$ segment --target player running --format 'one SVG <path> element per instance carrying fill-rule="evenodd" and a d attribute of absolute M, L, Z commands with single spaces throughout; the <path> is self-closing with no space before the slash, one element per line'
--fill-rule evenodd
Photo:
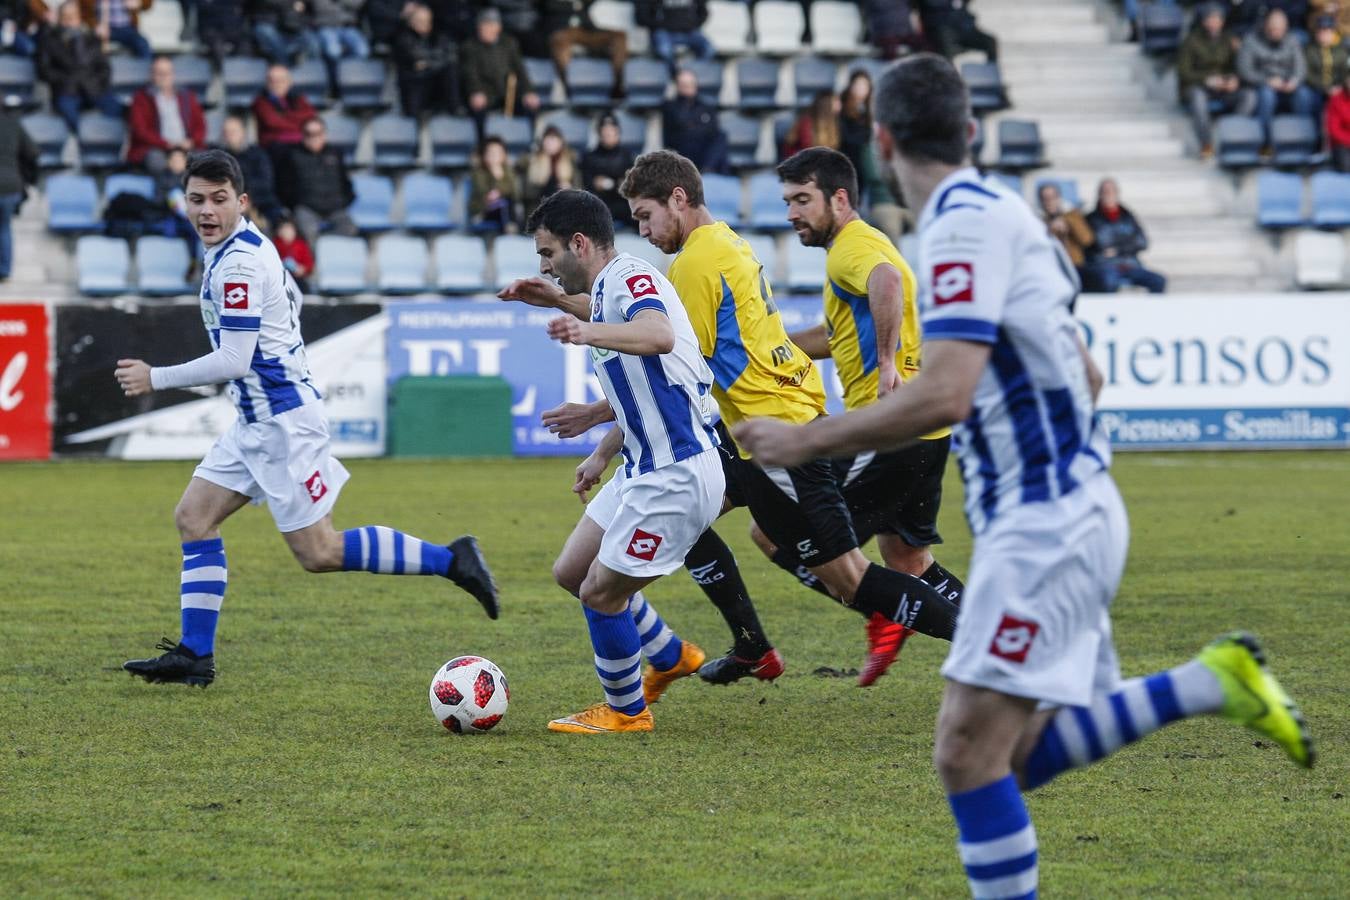
<path fill-rule="evenodd" d="M 379 525 L 337 532 L 330 515 L 349 473 L 331 453 L 320 393 L 312 384 L 299 325 L 301 295 L 270 241 L 244 217 L 249 205 L 238 162 L 227 152 L 212 150 L 193 155 L 184 176 L 188 216 L 205 246 L 201 309 L 212 352 L 178 366 L 152 367 L 139 359 L 119 359 L 115 375 L 126 396 L 140 396 L 158 390 L 225 383 L 240 417 L 216 442 L 196 470 L 173 514 L 182 540 L 181 638 L 160 641 L 161 656 L 125 662 L 124 669 L 149 681 L 207 686 L 214 680 L 214 637 L 227 582 L 227 565 L 220 525 L 246 503 L 266 501 L 276 524 L 298 562 L 309 572 L 362 571 L 383 574 L 444 576 L 475 597 L 493 620 L 500 614 L 497 590 L 474 537 L 464 536 L 443 547 Z"/>
<path fill-rule="evenodd" d="M 675 636 L 639 592 L 644 586 L 681 567 L 690 548 L 718 516 L 725 488 L 707 394 L 713 376 L 701 356 L 688 318 L 670 282 L 648 263 L 614 249 L 613 218 L 603 200 L 583 190 L 562 190 L 545 199 L 530 216 L 526 229 L 534 234 L 542 275 L 557 279 L 561 287 L 538 277 L 509 284 L 498 296 L 561 309 L 565 314 L 549 322 L 549 336 L 565 344 L 586 345 L 598 380 L 619 422 L 603 442 L 609 449 L 600 467 L 579 466 L 575 489 L 581 496 L 598 482 L 614 452 L 621 451 L 624 463 L 588 505 L 555 564 L 555 578 L 582 601 L 605 701 L 548 724 L 551 731 L 588 734 L 653 730 L 653 719 L 644 694 L 640 664 L 645 653 L 655 670 L 669 671 L 704 654 L 696 646 Z M 589 310 L 578 300 L 589 295 Z"/>
<path fill-rule="evenodd" d="M 763 461 L 784 466 L 825 454 L 899 447 L 939 428 L 952 425 L 966 489 L 966 511 L 976 544 L 954 644 L 942 672 L 949 679 L 938 718 L 935 758 L 960 834 L 958 847 L 974 897 L 1035 897 L 1037 889 L 1037 841 L 1021 792 L 1040 786 L 1062 772 L 1087 765 L 1176 720 L 1211 713 L 1251 727 L 1281 745 L 1300 767 L 1314 764 L 1312 741 L 1296 706 L 1266 669 L 1263 653 L 1250 634 L 1223 635 L 1176 668 L 1121 683 L 1108 612 L 1123 571 L 1128 541 L 1127 514 L 1108 469 L 1111 448 L 1092 411 L 1100 381 L 1069 310 L 1079 286 L 1066 257 L 1021 199 L 970 166 L 968 152 L 972 128 L 965 86 L 949 61 L 924 53 L 891 67 L 881 79 L 875 106 L 883 155 L 890 156 L 906 197 L 918 204 L 925 367 L 911 383 L 866 408 L 799 427 L 767 418 L 744 423 L 735 435 Z"/>

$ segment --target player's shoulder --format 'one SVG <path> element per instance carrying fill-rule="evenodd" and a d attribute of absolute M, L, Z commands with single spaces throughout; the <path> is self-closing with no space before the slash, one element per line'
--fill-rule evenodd
<path fill-rule="evenodd" d="M 650 296 L 659 296 L 662 292 L 664 278 L 654 265 L 638 257 L 622 253 L 609 268 L 604 277 L 602 287 L 607 296 L 613 298 L 627 297 L 640 298 Z"/>

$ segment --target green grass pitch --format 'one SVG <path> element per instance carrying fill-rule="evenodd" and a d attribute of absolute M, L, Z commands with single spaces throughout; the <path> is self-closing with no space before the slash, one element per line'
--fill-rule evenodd
<path fill-rule="evenodd" d="M 918 637 L 873 690 L 814 670 L 855 668 L 864 654 L 861 619 L 798 587 L 753 550 L 743 510 L 720 523 L 789 669 L 777 683 L 711 688 L 692 679 L 676 684 L 657 708 L 654 734 L 597 738 L 548 734 L 545 721 L 599 699 L 582 615 L 550 579 L 550 562 L 582 509 L 569 491 L 574 461 L 357 461 L 338 509 L 338 527 L 384 523 L 430 539 L 477 533 L 503 587 L 504 617 L 490 623 L 473 601 L 440 579 L 305 574 L 291 559 L 264 509 L 246 508 L 223 528 L 231 571 L 217 654 L 219 678 L 209 690 L 144 685 L 118 670 L 123 659 L 149 653 L 160 634 L 176 636 L 179 550 L 170 512 L 193 467 L 187 463 L 67 463 L 0 467 L 0 895 L 248 897 L 318 895 L 726 897 L 964 897 L 951 819 L 929 759 L 945 644 Z M 1125 455 L 1115 466 L 1133 521 L 1131 559 L 1114 618 L 1125 673 L 1147 673 L 1184 659 L 1218 632 L 1244 626 L 1261 635 L 1276 671 L 1307 714 L 1322 753 L 1318 770 L 1298 772 L 1278 750 L 1217 719 L 1183 723 L 1031 795 L 1045 897 L 1343 897 L 1350 894 L 1347 686 L 1350 668 L 1350 454 Z M 427 710 L 428 679 L 444 660 L 466 652 L 490 656 L 512 679 L 512 708 L 493 734 L 460 738 L 443 731 Z M 674 629 L 714 653 L 728 644 L 723 624 L 685 573 L 676 573 L 647 592 Z M 964 574 L 970 547 L 951 473 L 939 559 Z"/>

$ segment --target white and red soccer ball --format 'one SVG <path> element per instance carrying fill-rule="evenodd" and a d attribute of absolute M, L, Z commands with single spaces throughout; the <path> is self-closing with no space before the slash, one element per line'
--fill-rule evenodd
<path fill-rule="evenodd" d="M 434 716 L 447 729 L 457 734 L 485 733 L 499 723 L 507 710 L 509 699 L 509 689 L 506 678 L 497 666 L 485 658 L 476 656 L 461 656 L 449 661 L 436 672 L 432 680 L 429 693 L 430 705 Z"/>

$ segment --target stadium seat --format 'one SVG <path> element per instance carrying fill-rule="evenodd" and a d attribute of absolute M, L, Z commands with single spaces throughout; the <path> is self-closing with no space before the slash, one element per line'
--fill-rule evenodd
<path fill-rule="evenodd" d="M 823 287 L 826 268 L 826 253 L 823 247 L 804 247 L 799 240 L 793 239 L 786 242 L 786 287 L 791 291 L 820 292 Z"/>
<path fill-rule="evenodd" d="M 1321 150 L 1322 142 L 1316 120 L 1311 116 L 1289 115 L 1278 115 L 1273 118 L 1271 129 L 1272 163 L 1277 166 L 1289 167 L 1316 166 L 1325 161 L 1328 155 Z"/>
<path fill-rule="evenodd" d="M 330 105 L 329 92 L 330 87 L 327 69 L 322 59 L 314 58 L 305 60 L 291 69 L 293 89 L 301 94 L 317 109 L 325 109 Z"/>
<path fill-rule="evenodd" d="M 1297 234 L 1295 240 L 1295 283 L 1302 289 L 1329 289 L 1342 287 L 1346 283 L 1344 275 L 1346 256 L 1344 240 L 1340 234 L 1314 231 L 1302 231 Z"/>
<path fill-rule="evenodd" d="M 394 190 L 392 180 L 387 176 L 363 173 L 353 173 L 351 179 L 355 198 L 348 211 L 357 228 L 364 233 L 386 231 L 393 228 L 392 213 Z"/>
<path fill-rule="evenodd" d="M 720 124 L 727 137 L 728 151 L 728 162 L 733 169 L 739 170 L 756 167 L 759 144 L 761 139 L 761 124 L 758 118 L 735 111 L 725 111 L 719 115 Z"/>
<path fill-rule="evenodd" d="M 131 194 L 153 200 L 156 193 L 156 186 L 153 176 L 129 173 L 117 173 L 107 176 L 104 187 L 104 194 L 105 202 L 121 194 Z"/>
<path fill-rule="evenodd" d="M 434 243 L 435 285 L 438 290 L 449 293 L 474 293 L 487 290 L 488 286 L 485 274 L 487 259 L 486 245 L 482 237 L 452 234 L 439 236 Z"/>
<path fill-rule="evenodd" d="M 624 67 L 626 98 L 624 104 L 629 110 L 639 112 L 651 110 L 661 106 L 670 80 L 670 73 L 663 61 L 649 58 L 634 58 L 628 60 Z"/>
<path fill-rule="evenodd" d="M 1011 170 L 1021 170 L 1035 168 L 1047 165 L 1044 155 L 1044 149 L 1037 122 L 1026 120 L 1003 119 L 998 124 L 999 153 L 998 167 Z"/>
<path fill-rule="evenodd" d="M 197 293 L 197 287 L 186 280 L 191 261 L 187 245 L 181 238 L 150 235 L 141 237 L 136 242 L 135 255 L 138 291 L 149 296 L 174 296 Z"/>
<path fill-rule="evenodd" d="M 379 240 L 376 249 L 377 287 L 382 294 L 403 295 L 421 293 L 428 289 L 427 271 L 428 263 L 428 253 L 426 241 L 422 237 L 401 235 L 387 235 Z"/>
<path fill-rule="evenodd" d="M 776 98 L 779 83 L 780 67 L 776 61 L 756 58 L 740 60 L 736 65 L 739 99 L 739 107 L 744 110 L 764 110 L 773 109 L 778 106 Z"/>
<path fill-rule="evenodd" d="M 122 150 L 126 134 L 126 125 L 122 119 L 109 117 L 95 111 L 89 111 L 81 115 L 77 137 L 79 146 L 81 167 L 87 169 L 106 169 L 122 166 Z"/>
<path fill-rule="evenodd" d="M 1144 54 L 1159 55 L 1174 53 L 1180 46 L 1185 25 L 1185 13 L 1181 8 L 1173 3 L 1148 3 L 1140 7 L 1138 26 L 1140 46 Z"/>
<path fill-rule="evenodd" d="M 773 231 L 786 230 L 792 227 L 786 217 L 786 206 L 782 194 L 782 184 L 774 172 L 765 172 L 752 175 L 748 182 L 750 210 L 750 226 L 756 229 Z"/>
<path fill-rule="evenodd" d="M 530 149 L 533 137 L 530 121 L 526 118 L 508 117 L 498 112 L 487 115 L 484 131 L 485 136 L 497 136 L 503 141 L 509 154 L 513 157 L 526 152 Z"/>
<path fill-rule="evenodd" d="M 628 53 L 633 56 L 646 56 L 650 48 L 650 36 L 647 29 L 636 25 L 635 18 L 634 3 L 620 0 L 597 0 L 589 9 L 591 20 L 599 28 L 621 31 L 628 35 Z"/>
<path fill-rule="evenodd" d="M 592 57 L 576 56 L 567 65 L 566 84 L 570 106 L 581 108 L 607 108 L 613 104 L 614 74 L 610 61 Z"/>
<path fill-rule="evenodd" d="M 413 231 L 448 231 L 457 226 L 451 214 L 453 203 L 453 190 L 450 178 L 423 172 L 411 172 L 404 177 L 402 183 L 403 207 L 403 227 Z"/>
<path fill-rule="evenodd" d="M 225 109 L 219 107 L 205 112 L 207 143 L 212 144 L 217 144 L 221 142 L 221 135 L 226 114 Z"/>
<path fill-rule="evenodd" d="M 1233 168 L 1251 167 L 1262 163 L 1260 152 L 1264 143 L 1264 134 L 1259 122 L 1255 117 L 1243 116 L 1225 116 L 1218 120 L 1215 127 L 1215 135 L 1218 165 Z"/>
<path fill-rule="evenodd" d="M 370 124 L 373 148 L 373 164 L 377 169 L 400 169 L 415 167 L 421 146 L 417 119 L 392 113 L 388 113 L 375 117 Z"/>
<path fill-rule="evenodd" d="M 173 61 L 174 65 L 175 82 L 178 88 L 191 90 L 204 107 L 214 105 L 210 97 L 210 87 L 214 74 L 210 61 L 203 57 L 192 54 L 176 56 Z"/>
<path fill-rule="evenodd" d="M 712 45 L 717 54 L 723 56 L 744 56 L 752 50 L 750 5 L 740 0 L 709 0 L 707 5 L 708 17 L 701 30 Z"/>
<path fill-rule="evenodd" d="M 793 62 L 793 77 L 795 88 L 795 106 L 800 109 L 808 108 L 818 94 L 835 92 L 838 70 L 833 62 L 816 57 L 806 57 Z"/>
<path fill-rule="evenodd" d="M 539 131 L 541 135 L 543 129 L 550 125 L 554 126 L 561 132 L 564 142 L 572 149 L 579 159 L 581 154 L 585 152 L 594 129 L 591 118 L 566 110 L 561 110 L 550 114 L 541 120 Z"/>
<path fill-rule="evenodd" d="M 319 237 L 315 251 L 315 277 L 314 282 L 320 293 L 331 295 L 349 295 L 364 292 L 367 288 L 366 273 L 368 249 L 364 238 L 327 234 Z"/>
<path fill-rule="evenodd" d="M 127 243 L 124 239 L 93 235 L 79 237 L 76 246 L 76 268 L 78 289 L 84 294 L 94 296 L 111 296 L 126 293 L 132 289 L 129 280 L 131 257 Z"/>
<path fill-rule="evenodd" d="M 1307 220 L 1303 212 L 1303 178 L 1297 174 L 1273 171 L 1264 171 L 1258 174 L 1257 185 L 1258 206 L 1257 221 L 1261 227 L 1274 229 L 1296 227 L 1304 224 Z"/>
<path fill-rule="evenodd" d="M 978 166 L 982 155 L 985 143 L 985 129 L 983 121 L 979 119 L 974 119 L 974 133 L 971 140 L 970 147 L 971 158 L 973 163 Z"/>
<path fill-rule="evenodd" d="M 618 110 L 614 114 L 618 121 L 621 133 L 620 138 L 620 146 L 636 155 L 641 153 L 646 145 L 648 125 L 646 117 L 622 110 Z"/>
<path fill-rule="evenodd" d="M 809 19 L 812 38 L 811 49 L 818 54 L 853 57 L 867 53 L 869 48 L 863 40 L 863 23 L 858 3 L 845 0 L 814 0 L 810 8 Z"/>
<path fill-rule="evenodd" d="M 35 88 L 37 82 L 35 66 L 32 60 L 21 56 L 6 54 L 0 56 L 0 97 L 17 96 L 22 107 L 31 108 L 36 105 Z"/>
<path fill-rule="evenodd" d="M 778 258 L 777 241 L 773 236 L 765 234 L 751 234 L 742 236 L 750 247 L 756 258 L 760 262 L 763 273 L 771 287 L 777 286 L 782 282 L 782 277 L 778 270 Z M 791 240 L 796 241 L 795 236 Z"/>
<path fill-rule="evenodd" d="M 48 177 L 44 188 L 49 210 L 48 227 L 52 232 L 73 233 L 97 230 L 103 228 L 98 213 L 99 205 L 97 184 L 91 176 L 80 174 L 58 174 Z"/>
<path fill-rule="evenodd" d="M 1343 228 L 1350 227 L 1350 174 L 1327 171 L 1314 173 L 1310 181 L 1312 200 L 1311 223 L 1318 228 Z"/>
<path fill-rule="evenodd" d="M 438 169 L 463 169 L 469 167 L 477 142 L 475 126 L 471 118 L 459 116 L 437 115 L 430 119 L 427 126 L 431 147 L 431 165 Z"/>
<path fill-rule="evenodd" d="M 803 35 L 806 23 L 801 4 L 795 0 L 761 0 L 753 7 L 753 20 L 756 37 L 756 48 L 759 53 L 772 56 L 789 56 L 801 51 Z"/>
<path fill-rule="evenodd" d="M 533 89 L 539 95 L 541 108 L 546 110 L 556 108 L 560 105 L 554 97 L 555 86 L 557 82 L 557 76 L 556 68 L 551 60 L 526 57 L 524 61 L 527 73 Z"/>
<path fill-rule="evenodd" d="M 360 124 L 356 119 L 338 112 L 329 111 L 321 115 L 327 130 L 326 144 L 340 150 L 348 166 L 353 166 L 360 135 Z"/>
<path fill-rule="evenodd" d="M 775 153 L 781 153 L 785 143 L 798 115 L 795 111 L 789 111 L 774 115 L 772 119 L 773 139 L 773 145 Z"/>
<path fill-rule="evenodd" d="M 54 169 L 64 167 L 64 150 L 69 137 L 69 131 L 64 119 L 57 115 L 50 113 L 39 112 L 23 117 L 22 126 L 39 150 L 38 166 L 43 169 Z"/>
<path fill-rule="evenodd" d="M 970 101 L 972 112 L 979 115 L 1008 108 L 1009 103 L 999 67 L 997 63 L 981 62 L 968 62 L 961 65 L 961 75 L 966 82 L 970 93 Z"/>
<path fill-rule="evenodd" d="M 704 174 L 703 179 L 705 205 L 714 219 L 724 221 L 733 228 L 741 226 L 742 185 L 740 179 L 733 176 L 712 174 Z"/>
<path fill-rule="evenodd" d="M 519 278 L 537 275 L 539 271 L 539 262 L 533 237 L 524 235 L 500 235 L 493 240 L 492 253 L 494 262 L 495 288 L 500 290 L 512 281 Z"/>
<path fill-rule="evenodd" d="M 668 256 L 644 238 L 631 233 L 621 233 L 616 235 L 615 246 L 618 252 L 630 254 L 651 264 L 663 273 L 667 271 L 672 257 Z"/>
<path fill-rule="evenodd" d="M 724 77 L 723 64 L 718 60 L 709 60 L 689 59 L 681 62 L 679 68 L 688 69 L 694 73 L 698 83 L 698 98 L 704 103 L 714 108 L 721 106 L 720 97 L 722 92 Z"/>
<path fill-rule="evenodd" d="M 110 89 L 121 103 L 125 105 L 129 104 L 134 93 L 147 85 L 150 80 L 151 60 L 123 54 L 109 56 L 110 74 Z"/>
<path fill-rule="evenodd" d="M 337 70 L 337 92 L 345 110 L 351 112 L 373 111 L 387 109 L 391 103 L 384 99 L 386 83 L 392 80 L 383 60 L 371 58 L 349 58 L 339 60 Z"/>
<path fill-rule="evenodd" d="M 1065 206 L 1071 208 L 1079 208 L 1082 202 L 1077 179 L 1051 176 L 1037 178 L 1034 187 L 1035 193 L 1031 200 L 1033 207 L 1037 204 L 1041 187 L 1046 184 L 1055 184 L 1059 189 L 1061 197 Z"/>
<path fill-rule="evenodd" d="M 243 109 L 249 107 L 265 85 L 267 66 L 266 60 L 247 57 L 232 57 L 224 58 L 222 65 L 222 80 L 225 105 L 231 109 Z"/>
<path fill-rule="evenodd" d="M 136 26 L 155 53 L 173 53 L 183 49 L 182 37 L 184 29 L 183 7 L 177 3 L 144 4 L 136 18 Z"/>

